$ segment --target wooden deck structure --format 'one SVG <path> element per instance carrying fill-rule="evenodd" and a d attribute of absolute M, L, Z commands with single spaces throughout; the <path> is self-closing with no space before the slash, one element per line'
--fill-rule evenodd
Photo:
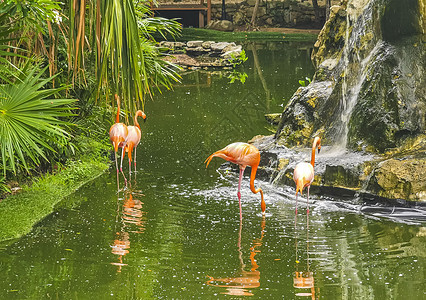
<path fill-rule="evenodd" d="M 211 0 L 207 0 L 207 4 L 204 3 L 204 0 L 200 0 L 199 4 L 195 3 L 185 3 L 163 4 L 159 3 L 158 6 L 154 6 L 151 1 L 151 10 L 154 11 L 198 11 L 198 18 L 199 28 L 204 28 L 205 14 L 207 17 L 207 25 L 211 19 Z"/>

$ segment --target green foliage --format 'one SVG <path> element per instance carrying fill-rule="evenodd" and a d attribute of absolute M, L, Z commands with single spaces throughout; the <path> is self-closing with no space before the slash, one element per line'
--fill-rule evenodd
<path fill-rule="evenodd" d="M 244 50 L 242 50 L 237 56 L 235 53 L 231 53 L 231 57 L 230 61 L 232 64 L 234 68 L 239 65 L 245 62 L 248 58 Z"/>
<path fill-rule="evenodd" d="M 51 98 L 66 86 L 54 89 L 44 89 L 44 86 L 51 82 L 54 77 L 50 77 L 46 79 L 41 79 L 43 72 L 35 75 L 35 70 L 29 70 L 29 63 L 13 83 L 6 78 L 1 78 L 8 83 L 0 86 L 0 148 L 3 164 L 4 175 L 9 167 L 15 174 L 19 165 L 29 172 L 30 167 L 27 160 L 29 160 L 37 166 L 40 162 L 40 158 L 47 160 L 46 151 L 56 152 L 55 148 L 63 146 L 70 137 L 65 129 L 70 123 L 62 120 L 61 118 L 71 116 L 69 105 L 75 101 L 74 99 L 57 99 Z"/>
<path fill-rule="evenodd" d="M 19 237 L 29 232 L 34 224 L 53 211 L 54 206 L 77 189 L 87 182 L 92 180 L 103 173 L 109 166 L 103 162 L 98 160 L 81 160 L 69 162 L 66 166 L 66 168 L 54 176 L 50 174 L 37 178 L 31 187 L 24 187 L 21 193 L 9 197 L 0 202 L 0 214 L 3 216 L 0 219 L 0 240 L 5 240 Z"/>
<path fill-rule="evenodd" d="M 47 28 L 41 25 L 45 24 L 45 21 L 57 22 L 59 17 L 60 6 L 61 2 L 49 0 L 5 0 L 0 6 L 0 12 L 7 12 L 8 16 L 15 22 L 24 22 L 19 25 L 24 25 L 25 28 L 31 25 L 32 28 L 35 28 L 39 31 L 46 31 Z"/>
<path fill-rule="evenodd" d="M 114 98 L 108 96 L 116 93 L 120 96 L 126 110 L 132 113 L 139 107 L 143 108 L 146 95 L 152 95 L 153 89 L 162 87 L 171 88 L 172 82 L 178 81 L 180 77 L 177 73 L 177 67 L 160 59 L 160 54 L 152 34 L 157 31 L 161 36 L 170 35 L 177 35 L 180 29 L 180 24 L 173 20 L 168 20 L 164 18 L 152 18 L 150 8 L 141 2 L 136 3 L 132 0 L 119 1 L 101 0 L 87 7 L 81 4 L 81 0 L 73 0 L 70 6 L 70 46 L 68 50 L 69 64 L 72 68 L 74 83 L 79 77 L 81 82 L 85 82 L 86 62 L 91 60 L 87 59 L 88 55 L 93 55 L 93 60 L 97 62 L 95 71 L 97 84 L 97 97 L 102 93 L 107 95 L 107 103 L 114 103 Z M 92 50 L 86 52 L 83 47 L 88 39 Z M 91 35 L 89 39 L 84 38 Z"/>
<path fill-rule="evenodd" d="M 306 82 L 308 82 L 308 86 L 311 82 L 311 79 L 307 77 L 305 77 L 306 81 L 304 80 L 299 80 L 299 84 L 303 87 L 307 86 Z"/>
<path fill-rule="evenodd" d="M 230 79 L 230 84 L 234 83 L 236 80 L 244 84 L 248 76 L 247 73 L 243 72 L 240 72 L 236 70 L 234 70 L 228 75 L 228 79 Z"/>
<path fill-rule="evenodd" d="M 0 177 L 0 195 L 6 193 L 10 193 L 11 191 L 8 185 L 5 184 L 5 177 Z"/>

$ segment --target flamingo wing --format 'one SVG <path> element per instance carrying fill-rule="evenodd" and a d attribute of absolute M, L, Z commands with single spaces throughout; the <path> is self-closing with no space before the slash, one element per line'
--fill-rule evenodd
<path fill-rule="evenodd" d="M 116 152 L 117 151 L 119 146 L 122 147 L 127 137 L 128 133 L 128 128 L 125 124 L 121 123 L 116 123 L 111 126 L 109 133 L 110 137 L 110 141 L 114 144 L 114 148 Z"/>
<path fill-rule="evenodd" d="M 239 165 L 244 168 L 248 165 L 251 166 L 259 163 L 260 157 L 259 150 L 258 152 L 257 148 L 249 144 L 240 142 L 236 142 L 231 144 L 209 156 L 205 161 L 207 167 L 213 157 L 219 157 L 231 162 Z"/>

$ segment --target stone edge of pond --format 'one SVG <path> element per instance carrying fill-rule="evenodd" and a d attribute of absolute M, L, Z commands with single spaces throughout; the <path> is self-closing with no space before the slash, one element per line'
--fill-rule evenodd
<path fill-rule="evenodd" d="M 86 184 L 105 173 L 109 167 L 109 163 L 99 160 L 91 161 L 75 161 L 65 169 L 56 174 L 48 174 L 39 178 L 30 186 L 25 188 L 18 194 L 9 196 L 3 200 L 0 204 L 0 242 L 17 239 L 30 232 L 37 223 L 53 212 L 55 205 L 73 193 Z"/>
<path fill-rule="evenodd" d="M 426 177 L 422 171 L 426 166 L 426 157 L 407 158 L 399 160 L 393 156 L 388 157 L 370 154 L 351 152 L 345 152 L 340 158 L 348 158 L 337 161 L 331 161 L 332 157 L 325 161 L 316 161 L 316 170 L 315 179 L 311 186 L 311 190 L 313 194 L 319 193 L 333 197 L 360 197 L 364 201 L 386 205 L 397 205 L 411 207 L 426 207 L 426 192 L 424 186 Z M 295 164 L 300 161 L 301 157 L 308 157 L 307 152 L 303 154 L 299 148 L 290 148 L 276 145 L 273 135 L 268 136 L 256 136 L 248 142 L 258 147 L 261 153 L 261 160 L 258 172 L 258 176 L 281 186 L 294 186 L 292 175 Z M 356 159 L 351 159 L 352 155 Z"/>

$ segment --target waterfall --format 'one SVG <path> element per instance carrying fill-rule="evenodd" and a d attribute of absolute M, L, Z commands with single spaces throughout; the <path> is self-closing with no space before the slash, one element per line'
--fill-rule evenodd
<path fill-rule="evenodd" d="M 357 102 L 359 93 L 363 83 L 367 75 L 370 61 L 381 45 L 381 41 L 373 41 L 375 47 L 369 47 L 370 51 L 360 54 L 360 50 L 355 51 L 356 48 L 360 48 L 363 42 L 360 40 L 373 30 L 372 21 L 374 17 L 373 12 L 374 1 L 363 1 L 349 0 L 347 6 L 346 20 L 345 43 L 342 52 L 342 56 L 341 63 L 343 64 L 342 73 L 341 98 L 340 102 L 339 115 L 334 125 L 335 131 L 335 143 L 332 149 L 337 152 L 344 152 L 347 147 L 349 127 L 352 112 Z"/>

